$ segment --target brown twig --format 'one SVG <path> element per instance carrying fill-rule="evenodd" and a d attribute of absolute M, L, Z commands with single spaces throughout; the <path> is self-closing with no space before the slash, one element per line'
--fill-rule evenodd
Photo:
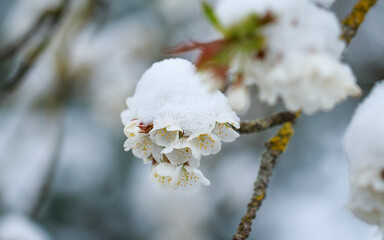
<path fill-rule="evenodd" d="M 284 152 L 293 134 L 293 123 L 287 121 L 281 128 L 274 137 L 269 140 L 266 144 L 266 149 L 263 153 L 261 157 L 261 161 L 258 175 L 256 181 L 254 185 L 254 192 L 250 202 L 248 205 L 246 213 L 242 218 L 237 230 L 237 233 L 233 236 L 233 240 L 240 240 L 248 238 L 251 231 L 252 221 L 256 216 L 256 212 L 260 207 L 262 202 L 266 195 L 266 191 L 271 177 L 278 158 L 281 153 Z"/>
<path fill-rule="evenodd" d="M 292 122 L 297 118 L 297 114 L 293 112 L 287 111 L 283 111 L 285 112 L 281 112 L 277 113 L 265 118 L 258 119 L 251 121 L 244 121 L 240 123 L 240 128 L 236 130 L 241 134 L 246 134 L 255 133 L 269 129 L 280 125 L 287 122 Z"/>

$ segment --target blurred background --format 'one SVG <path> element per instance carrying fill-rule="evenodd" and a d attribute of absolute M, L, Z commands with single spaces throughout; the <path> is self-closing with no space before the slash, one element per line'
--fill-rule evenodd
<path fill-rule="evenodd" d="M 125 108 L 125 98 L 133 94 L 136 83 L 145 70 L 154 62 L 170 56 L 162 54 L 164 48 L 192 39 L 202 41 L 213 40 L 218 36 L 201 15 L 199 0 L 0 0 L 0 85 L 7 90 L 0 93 L 0 240 L 37 240 L 56 239 L 60 240 L 149 239 L 160 240 L 231 239 L 250 199 L 264 143 L 277 129 L 254 135 L 241 136 L 235 143 L 224 144 L 219 154 L 203 158 L 201 169 L 206 177 L 211 180 L 211 186 L 202 188 L 197 194 L 187 195 L 181 192 L 166 192 L 156 188 L 149 180 L 150 167 L 123 150 L 124 135 L 119 113 Z M 351 65 L 364 92 L 363 97 L 346 101 L 330 112 L 301 117 L 296 127 L 296 133 L 286 153 L 281 157 L 269 188 L 267 197 L 254 223 L 250 239 L 283 240 L 381 239 L 377 230 L 353 217 L 344 206 L 348 197 L 348 163 L 344 156 L 342 143 L 344 132 L 357 105 L 370 90 L 374 83 L 384 78 L 384 1 L 378 1 L 345 54 L 345 61 Z M 270 108 L 260 103 L 254 98 L 250 112 L 240 116 L 243 121 L 266 116 L 283 109 L 280 105 Z M 353 0 L 338 0 L 332 8 L 340 19 L 348 13 L 354 4 Z M 18 40 L 27 34 L 30 40 L 13 54 L 3 50 L 19 44 Z M 196 53 L 181 56 L 193 61 Z M 36 28 L 35 21 L 43 22 Z"/>

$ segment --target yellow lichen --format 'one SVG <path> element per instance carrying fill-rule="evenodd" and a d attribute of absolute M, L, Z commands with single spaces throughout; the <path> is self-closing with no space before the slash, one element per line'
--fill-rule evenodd
<path fill-rule="evenodd" d="M 263 200 L 265 196 L 263 192 L 262 194 L 258 195 L 256 198 L 257 201 Z"/>
<path fill-rule="evenodd" d="M 348 44 L 349 43 L 356 33 L 357 30 L 364 20 L 365 18 L 366 13 L 369 11 L 372 6 L 376 4 L 377 0 L 359 0 L 355 5 L 353 9 L 350 14 L 343 19 L 342 23 L 344 31 L 340 38 L 345 40 Z"/>
<path fill-rule="evenodd" d="M 275 136 L 269 140 L 267 144 L 270 149 L 272 150 L 284 152 L 285 151 L 287 146 L 294 131 L 291 122 L 288 122 L 283 125 Z"/>

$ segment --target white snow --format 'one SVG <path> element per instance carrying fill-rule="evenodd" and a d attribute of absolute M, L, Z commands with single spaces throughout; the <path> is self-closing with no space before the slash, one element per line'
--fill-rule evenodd
<path fill-rule="evenodd" d="M 378 225 L 383 233 L 384 229 L 384 180 L 383 176 L 384 164 L 384 110 L 383 106 L 384 100 L 384 81 L 376 84 L 374 88 L 369 95 L 358 108 L 347 130 L 345 138 L 345 148 L 347 157 L 350 163 L 350 181 L 351 189 L 348 207 L 357 217 L 371 224 Z"/>
<path fill-rule="evenodd" d="M 124 114 L 139 119 L 146 124 L 153 123 L 155 128 L 158 125 L 163 125 L 165 121 L 169 125 L 180 126 L 186 136 L 196 133 L 202 134 L 210 132 L 215 126 L 216 121 L 223 122 L 228 122 L 238 126 L 239 119 L 231 109 L 225 96 L 218 91 L 212 92 L 207 89 L 200 81 L 193 64 L 186 60 L 180 59 L 167 59 L 152 65 L 144 74 L 138 83 L 134 96 L 127 99 L 128 111 Z M 131 119 L 123 117 L 124 122 L 130 121 Z"/>

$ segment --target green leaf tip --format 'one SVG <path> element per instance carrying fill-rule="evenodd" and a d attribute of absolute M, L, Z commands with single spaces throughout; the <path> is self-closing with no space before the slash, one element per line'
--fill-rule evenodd
<path fill-rule="evenodd" d="M 218 30 L 223 33 L 225 32 L 224 29 L 216 15 L 213 8 L 208 2 L 204 1 L 203 3 L 202 1 L 202 6 L 203 14 L 210 24 Z"/>

